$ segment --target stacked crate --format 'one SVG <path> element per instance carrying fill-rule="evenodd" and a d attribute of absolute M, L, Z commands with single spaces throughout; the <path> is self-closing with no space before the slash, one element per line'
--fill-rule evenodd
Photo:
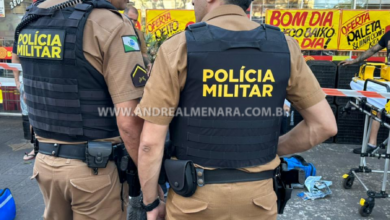
<path fill-rule="evenodd" d="M 3 102 L 3 111 L 8 112 L 19 112 L 21 111 L 20 102 L 20 94 L 16 87 L 12 86 L 3 86 L 1 87 Z"/>
<path fill-rule="evenodd" d="M 336 143 L 347 144 L 362 144 L 364 131 L 365 114 L 357 110 L 351 112 L 343 117 L 342 112 L 344 106 L 339 106 L 338 113 L 338 133 L 336 137 Z M 387 138 L 389 133 L 389 129 L 385 127 L 381 126 L 377 138 L 377 143 L 379 144 L 383 142 Z"/>
<path fill-rule="evenodd" d="M 342 66 L 338 66 L 336 87 L 340 89 L 351 89 L 350 85 L 352 78 L 356 75 L 358 75 L 360 67 L 361 64 L 353 64 L 355 65 Z M 345 97 L 335 97 L 335 103 L 340 106 L 344 106 L 350 99 L 351 98 Z"/>
<path fill-rule="evenodd" d="M 336 137 L 328 139 L 325 143 L 329 143 L 333 142 L 345 144 L 360 144 L 362 143 L 365 114 L 358 111 L 354 111 L 344 117 L 342 115 L 342 111 L 346 103 L 352 98 L 338 97 L 326 97 L 327 100 L 331 107 L 337 121 L 338 131 Z M 322 61 L 308 61 L 307 63 L 310 68 L 317 79 L 322 88 L 330 88 L 351 89 L 350 86 L 351 81 L 354 76 L 358 75 L 361 64 L 350 65 L 346 66 L 338 66 L 338 62 Z M 299 113 L 299 112 L 292 108 L 291 115 L 292 119 L 290 124 L 291 128 L 295 126 L 304 119 Z M 377 137 L 378 144 L 385 140 L 388 135 L 388 129 L 381 127 Z"/>
<path fill-rule="evenodd" d="M 351 111 L 350 114 L 346 115 L 343 118 L 342 112 L 344 105 L 338 107 L 338 118 L 337 122 L 338 128 L 338 133 L 335 138 L 336 143 L 347 144 L 360 144 L 362 143 L 364 123 L 365 119 L 365 114 L 364 114 L 359 111 Z"/>

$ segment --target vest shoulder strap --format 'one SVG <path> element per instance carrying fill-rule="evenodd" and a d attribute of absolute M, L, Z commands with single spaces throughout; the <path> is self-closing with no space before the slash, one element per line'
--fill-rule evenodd
<path fill-rule="evenodd" d="M 27 11 L 26 15 L 34 15 L 47 16 L 51 16 L 57 11 L 54 9 L 44 8 L 40 8 L 35 5 L 32 6 L 25 11 Z"/>
<path fill-rule="evenodd" d="M 89 11 L 93 6 L 89 4 L 84 4 L 84 3 L 82 4 L 78 4 L 75 6 L 75 10 L 82 11 Z"/>
<path fill-rule="evenodd" d="M 264 28 L 264 29 L 268 29 L 275 30 L 279 32 L 280 32 L 280 28 L 278 27 L 266 24 L 262 24 Z"/>
<path fill-rule="evenodd" d="M 91 4 L 87 4 L 83 3 L 84 4 L 78 4 L 74 7 L 74 11 L 72 13 L 69 17 L 69 19 L 81 20 L 83 18 L 84 14 L 88 13 L 88 12 L 92 11 L 93 7 Z"/>
<path fill-rule="evenodd" d="M 191 38 L 191 34 L 194 41 L 209 41 L 213 40 L 213 37 L 209 29 L 209 28 L 208 24 L 204 22 L 199 22 L 201 23 L 196 23 L 188 26 L 186 29 L 186 36 Z M 188 37 L 187 39 L 189 40 Z"/>

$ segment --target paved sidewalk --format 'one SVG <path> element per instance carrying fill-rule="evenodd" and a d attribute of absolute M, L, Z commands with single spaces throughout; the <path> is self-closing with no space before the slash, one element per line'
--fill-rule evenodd
<path fill-rule="evenodd" d="M 359 202 L 361 197 L 367 198 L 363 188 L 356 180 L 351 190 L 344 190 L 341 185 L 341 176 L 351 168 L 358 166 L 359 156 L 351 153 L 352 149 L 358 146 L 350 145 L 328 144 L 322 144 L 306 153 L 302 154 L 307 161 L 314 163 L 317 169 L 317 175 L 323 176 L 323 179 L 333 181 L 331 188 L 333 195 L 327 198 L 313 201 L 303 201 L 295 195 L 303 190 L 294 190 L 292 198 L 285 210 L 285 214 L 278 217 L 278 219 L 285 220 L 299 219 L 300 220 L 326 220 L 324 219 L 335 220 L 378 219 L 382 220 L 390 219 L 390 199 L 378 199 L 373 212 L 369 218 L 363 218 L 358 214 Z M 36 181 L 30 179 L 33 167 L 33 162 L 24 162 L 22 159 L 24 152 L 28 152 L 33 148 L 23 139 L 22 120 L 18 117 L 0 117 L 0 188 L 6 187 L 10 188 L 14 196 L 17 206 L 17 216 L 16 220 L 41 220 L 44 208 L 43 200 L 38 187 Z M 374 190 L 379 191 L 382 181 L 382 175 L 378 174 L 366 174 L 362 176 L 367 186 Z M 370 159 L 367 164 L 374 169 L 383 169 L 384 164 L 384 160 Z"/>

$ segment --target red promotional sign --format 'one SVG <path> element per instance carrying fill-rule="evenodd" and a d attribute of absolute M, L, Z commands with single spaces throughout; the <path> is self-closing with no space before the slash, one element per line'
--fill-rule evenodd
<path fill-rule="evenodd" d="M 0 47 L 0 59 L 2 59 L 11 60 L 12 58 L 12 47 Z"/>

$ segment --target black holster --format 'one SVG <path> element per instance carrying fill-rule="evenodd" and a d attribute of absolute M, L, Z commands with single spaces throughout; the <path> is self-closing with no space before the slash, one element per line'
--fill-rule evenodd
<path fill-rule="evenodd" d="M 291 186 L 290 186 L 285 183 L 290 182 L 282 177 L 284 177 L 283 173 L 282 175 L 281 167 L 282 166 L 279 166 L 276 171 L 276 174 L 274 178 L 274 189 L 277 196 L 277 200 L 278 214 L 283 214 L 284 209 L 289 199 L 291 198 L 292 190 Z"/>
<path fill-rule="evenodd" d="M 30 143 L 34 144 L 33 145 L 34 152 L 35 156 L 39 151 L 39 143 L 37 139 L 36 140 L 36 136 L 33 128 L 31 128 L 31 136 Z"/>
<path fill-rule="evenodd" d="M 127 151 L 124 144 L 122 143 L 114 146 L 113 158 L 117 166 L 118 170 L 119 178 L 121 183 L 127 182 L 129 186 L 129 196 L 133 197 L 137 197 L 140 195 L 141 191 L 137 168 L 135 164 L 132 160 Z"/>

